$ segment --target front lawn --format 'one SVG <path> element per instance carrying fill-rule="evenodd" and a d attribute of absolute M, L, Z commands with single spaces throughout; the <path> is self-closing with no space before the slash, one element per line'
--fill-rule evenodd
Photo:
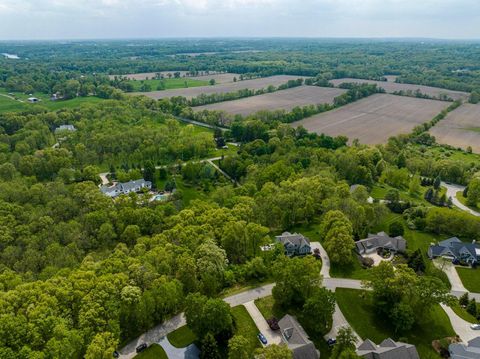
<path fill-rule="evenodd" d="M 232 313 L 235 320 L 236 327 L 235 332 L 236 335 L 241 335 L 246 338 L 249 342 L 249 352 L 253 353 L 255 349 L 261 347 L 260 340 L 256 337 L 259 331 L 255 323 L 246 309 L 243 305 L 240 305 L 232 308 Z"/>
<path fill-rule="evenodd" d="M 279 321 L 286 313 L 286 312 L 276 306 L 275 307 L 275 302 L 273 296 L 266 296 L 268 297 L 260 298 L 255 300 L 255 304 L 264 317 L 265 319 L 269 319 L 273 317 L 277 318 Z"/>
<path fill-rule="evenodd" d="M 480 293 L 480 271 L 476 269 L 470 268 L 456 267 L 457 272 L 464 286 L 468 291 L 476 293 Z"/>
<path fill-rule="evenodd" d="M 142 352 L 134 357 L 136 359 L 168 359 L 168 357 L 164 350 L 160 345 L 156 344 L 152 344 L 152 345 Z"/>
<path fill-rule="evenodd" d="M 197 338 L 193 332 L 185 325 L 168 334 L 167 338 L 172 345 L 177 348 L 184 348 L 193 343 Z"/>
<path fill-rule="evenodd" d="M 473 323 L 478 323 L 478 320 L 458 304 L 451 306 L 451 307 L 454 312 L 461 318 L 468 322 Z"/>
<path fill-rule="evenodd" d="M 337 302 L 348 322 L 359 335 L 364 339 L 370 339 L 378 344 L 385 339 L 389 337 L 398 340 L 399 338 L 390 327 L 386 318 L 379 318 L 375 313 L 376 311 L 367 292 L 360 290 L 338 288 L 336 291 Z M 438 358 L 438 354 L 434 350 L 431 345 L 432 341 L 455 335 L 454 331 L 451 325 L 448 317 L 441 307 L 437 305 L 433 309 L 426 320 L 418 321 L 409 333 L 402 335 L 409 343 L 416 345 L 419 356 L 423 359 Z"/>

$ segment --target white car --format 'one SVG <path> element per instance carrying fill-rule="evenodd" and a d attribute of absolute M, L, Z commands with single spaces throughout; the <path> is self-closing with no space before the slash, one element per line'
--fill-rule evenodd
<path fill-rule="evenodd" d="M 472 330 L 480 330 L 480 324 L 471 324 L 470 327 Z"/>

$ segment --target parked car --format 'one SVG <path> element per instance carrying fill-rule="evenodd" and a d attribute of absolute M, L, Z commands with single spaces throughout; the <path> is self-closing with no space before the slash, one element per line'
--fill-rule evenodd
<path fill-rule="evenodd" d="M 119 354 L 118 351 L 114 351 L 113 353 L 113 357 L 115 358 L 119 358 Z"/>
<path fill-rule="evenodd" d="M 278 322 L 278 320 L 274 317 L 273 317 L 269 319 L 268 318 L 267 322 L 270 328 L 271 329 L 275 331 L 280 329 Z"/>
<path fill-rule="evenodd" d="M 140 344 L 140 345 L 136 347 L 136 352 L 139 353 L 143 351 L 148 348 L 148 345 L 145 343 L 144 343 Z"/>
<path fill-rule="evenodd" d="M 472 330 L 480 330 L 480 324 L 471 324 L 470 327 Z"/>
<path fill-rule="evenodd" d="M 327 340 L 327 344 L 329 347 L 333 347 L 336 343 L 336 339 L 334 338 L 330 338 Z"/>
<path fill-rule="evenodd" d="M 258 336 L 258 338 L 261 342 L 262 344 L 267 345 L 267 340 L 265 336 L 261 333 L 258 333 L 257 338 Z"/>

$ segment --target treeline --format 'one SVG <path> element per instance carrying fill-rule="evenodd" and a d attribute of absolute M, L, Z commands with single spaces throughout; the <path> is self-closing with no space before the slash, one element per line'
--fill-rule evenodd
<path fill-rule="evenodd" d="M 438 96 L 434 96 L 423 93 L 418 89 L 414 91 L 410 90 L 406 90 L 394 91 L 392 94 L 400 96 L 413 97 L 418 98 L 435 100 L 453 102 L 454 100 L 446 94 L 441 94 Z"/>

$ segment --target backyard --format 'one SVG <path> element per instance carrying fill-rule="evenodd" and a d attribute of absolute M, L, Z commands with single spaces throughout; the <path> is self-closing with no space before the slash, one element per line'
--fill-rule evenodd
<path fill-rule="evenodd" d="M 366 291 L 351 289 L 339 289 L 336 290 L 337 302 L 347 320 L 352 327 L 359 335 L 363 339 L 369 339 L 378 344 L 385 339 L 389 337 L 399 340 L 399 338 L 389 326 L 386 318 L 377 317 L 375 306 L 372 304 L 371 299 Z M 416 345 L 419 356 L 423 359 L 438 358 L 438 354 L 433 350 L 431 343 L 434 340 L 456 335 L 455 334 L 448 317 L 441 307 L 437 305 L 433 309 L 426 320 L 416 322 L 414 328 L 402 336 L 408 343 Z"/>

